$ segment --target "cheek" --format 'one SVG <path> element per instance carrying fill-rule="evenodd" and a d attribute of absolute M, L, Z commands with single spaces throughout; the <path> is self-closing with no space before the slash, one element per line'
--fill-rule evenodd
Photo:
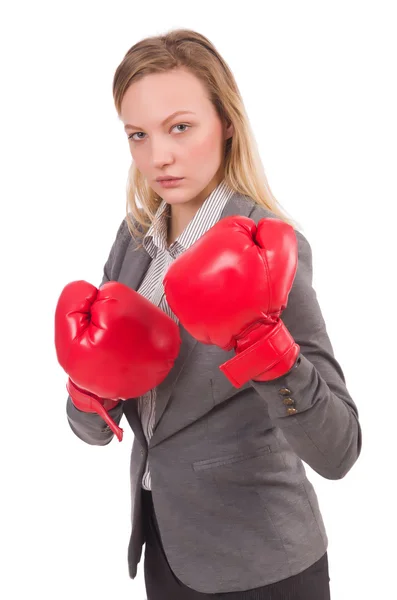
<path fill-rule="evenodd" d="M 130 149 L 131 156 L 133 161 L 138 169 L 143 173 L 147 170 L 148 164 L 148 158 L 144 152 L 140 152 L 134 151 Z"/>
<path fill-rule="evenodd" d="M 192 146 L 190 154 L 190 157 L 199 160 L 207 160 L 211 157 L 216 158 L 220 158 L 222 151 L 222 141 L 220 133 L 216 132 L 212 132 L 212 133 L 205 135 Z"/>

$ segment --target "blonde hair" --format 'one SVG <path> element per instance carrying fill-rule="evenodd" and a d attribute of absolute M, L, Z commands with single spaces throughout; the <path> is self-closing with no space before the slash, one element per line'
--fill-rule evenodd
<path fill-rule="evenodd" d="M 166 72 L 178 68 L 182 68 L 192 73 L 203 83 L 220 118 L 228 123 L 232 122 L 234 131 L 232 137 L 226 140 L 225 148 L 224 177 L 226 184 L 235 191 L 250 198 L 257 204 L 270 210 L 279 218 L 295 227 L 295 223 L 285 215 L 270 189 L 240 93 L 232 72 L 211 42 L 203 35 L 191 29 L 175 29 L 164 34 L 143 39 L 130 48 L 117 68 L 113 80 L 113 98 L 118 115 L 121 119 L 121 105 L 124 95 L 131 84 L 149 74 Z M 143 236 L 149 228 L 162 199 L 150 186 L 132 161 L 128 175 L 127 188 L 126 219 L 131 235 L 135 237 Z M 142 209 L 137 206 L 136 198 L 141 203 Z M 130 220 L 130 212 L 134 218 Z"/>

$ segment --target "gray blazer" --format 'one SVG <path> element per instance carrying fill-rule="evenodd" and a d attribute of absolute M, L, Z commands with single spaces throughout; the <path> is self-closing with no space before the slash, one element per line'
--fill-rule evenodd
<path fill-rule="evenodd" d="M 118 424 L 124 414 L 134 433 L 130 465 L 131 497 L 131 534 L 128 550 L 129 576 L 135 578 L 145 540 L 142 526 L 141 483 L 147 455 L 151 474 L 153 500 L 167 558 L 176 576 L 186 585 L 202 593 L 223 593 L 260 587 L 297 574 L 316 562 L 327 551 L 328 541 L 316 494 L 306 475 L 303 461 L 326 479 L 340 479 L 348 473 L 361 452 L 361 432 L 357 408 L 346 387 L 343 372 L 335 357 L 312 283 L 312 256 L 310 244 L 298 230 L 298 269 L 282 319 L 301 349 L 300 360 L 288 374 L 270 382 L 248 382 L 239 389 L 235 388 L 217 367 L 235 354 L 196 341 L 179 325 L 182 345 L 174 367 L 157 389 L 156 424 L 148 447 L 137 411 L 137 399 L 129 399 L 109 412 Z M 135 243 L 123 219 L 106 262 L 102 281 L 117 280 L 137 290 L 152 259 L 143 248 L 134 252 Z M 72 431 L 88 444 L 107 445 L 114 435 L 98 415 L 78 411 L 67 397 L 67 416 Z M 249 197 L 235 193 L 225 206 L 221 218 L 236 214 L 248 216 L 257 222 L 263 217 L 274 218 L 274 213 L 257 205 Z"/>

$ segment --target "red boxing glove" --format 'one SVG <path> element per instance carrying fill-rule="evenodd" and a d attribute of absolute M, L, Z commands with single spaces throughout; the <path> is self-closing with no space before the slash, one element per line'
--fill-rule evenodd
<path fill-rule="evenodd" d="M 162 382 L 172 368 L 181 344 L 178 325 L 158 307 L 129 287 L 119 282 L 111 281 L 98 288 L 85 281 L 75 281 L 66 285 L 59 298 L 55 314 L 55 343 L 58 362 L 69 376 L 67 388 L 74 405 L 83 412 L 95 412 L 101 415 L 121 442 L 122 431 L 106 412 L 123 400 L 142 395 Z"/>
<path fill-rule="evenodd" d="M 257 226 L 251 218 L 237 215 L 221 219 L 196 242 L 171 264 L 164 278 L 164 287 L 167 300 L 171 309 L 189 333 L 200 342 L 215 345 L 227 351 L 234 349 L 237 355 L 219 367 L 235 387 L 240 387 L 251 378 L 257 381 L 270 381 L 287 373 L 296 362 L 300 349 L 279 317 L 287 305 L 288 297 L 297 270 L 297 240 L 293 227 L 278 219 L 261 219 Z"/>

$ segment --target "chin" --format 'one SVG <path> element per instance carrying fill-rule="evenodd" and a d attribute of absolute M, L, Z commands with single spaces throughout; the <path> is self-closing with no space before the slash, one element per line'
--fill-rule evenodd
<path fill-rule="evenodd" d="M 171 205 L 182 204 L 188 203 L 192 198 L 184 196 L 185 197 L 177 197 L 176 195 L 166 194 L 161 194 L 161 196 L 167 203 Z"/>

